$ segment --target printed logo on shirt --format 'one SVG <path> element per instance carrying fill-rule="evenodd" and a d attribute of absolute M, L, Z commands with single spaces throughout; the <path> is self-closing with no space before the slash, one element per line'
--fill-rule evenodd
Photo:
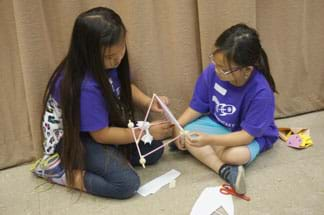
<path fill-rule="evenodd" d="M 226 96 L 227 90 L 221 86 L 217 83 L 215 83 L 214 88 L 214 89 L 222 95 L 224 96 L 225 94 Z"/>
<path fill-rule="evenodd" d="M 234 114 L 236 111 L 236 107 L 232 105 L 228 104 L 220 103 L 216 96 L 213 96 L 212 99 L 214 103 L 215 101 L 215 111 L 213 114 L 214 116 L 220 123 L 229 128 L 233 128 L 235 127 L 235 123 L 230 123 L 223 120 L 218 116 L 225 116 Z"/>
<path fill-rule="evenodd" d="M 231 115 L 235 113 L 236 109 L 236 107 L 230 104 L 220 103 L 216 96 L 213 96 L 211 100 L 215 102 L 215 109 L 216 113 L 217 113 L 221 116 Z"/>

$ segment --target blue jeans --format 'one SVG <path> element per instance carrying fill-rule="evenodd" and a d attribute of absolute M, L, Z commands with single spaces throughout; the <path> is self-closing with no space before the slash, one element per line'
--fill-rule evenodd
<path fill-rule="evenodd" d="M 134 142 L 129 147 L 131 148 L 130 161 L 126 159 L 125 155 L 121 153 L 115 145 L 107 145 L 98 143 L 89 136 L 81 136 L 82 142 L 85 148 L 85 166 L 84 185 L 88 193 L 98 196 L 120 199 L 125 199 L 134 195 L 140 186 L 140 179 L 132 166 L 139 166 L 139 156 Z M 142 155 L 162 145 L 162 141 L 153 141 L 152 144 L 144 144 L 141 141 L 139 145 Z M 147 165 L 155 164 L 161 157 L 163 153 L 163 148 L 145 157 Z"/>

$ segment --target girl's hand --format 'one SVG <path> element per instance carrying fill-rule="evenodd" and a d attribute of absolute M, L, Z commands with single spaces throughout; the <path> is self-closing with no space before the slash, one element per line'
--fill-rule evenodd
<path fill-rule="evenodd" d="M 151 109 L 154 112 L 163 113 L 163 110 L 161 106 L 157 100 L 155 99 L 153 102 Z M 159 97 L 163 103 L 167 106 L 169 105 L 169 101 L 168 97 L 164 96 L 159 96 Z"/>
<path fill-rule="evenodd" d="M 191 132 L 187 135 L 185 144 L 187 144 L 193 147 L 202 147 L 209 144 L 210 135 L 204 133 L 198 132 Z"/>
<path fill-rule="evenodd" d="M 160 121 L 155 121 L 150 124 L 152 124 L 149 130 L 151 134 L 155 140 L 161 140 L 171 136 L 173 128 L 174 125 L 167 121 L 163 121 L 159 120 Z"/>
<path fill-rule="evenodd" d="M 175 144 L 178 149 L 182 151 L 185 151 L 186 150 L 185 145 L 185 138 L 184 136 L 180 136 L 179 138 L 175 140 Z M 180 135 L 180 129 L 178 127 L 174 126 L 173 133 L 173 138 L 174 138 Z"/>

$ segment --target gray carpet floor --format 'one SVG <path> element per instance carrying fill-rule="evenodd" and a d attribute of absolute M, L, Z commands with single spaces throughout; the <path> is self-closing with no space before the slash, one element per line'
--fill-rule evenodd
<path fill-rule="evenodd" d="M 165 150 L 165 154 L 158 164 L 145 169 L 137 168 L 143 184 L 173 169 L 180 171 L 181 175 L 176 179 L 176 188 L 163 187 L 156 193 L 147 197 L 137 195 L 127 200 L 115 200 L 96 197 L 91 195 L 68 189 L 64 187 L 47 183 L 43 180 L 34 176 L 29 171 L 30 163 L 0 171 L 0 214 L 6 215 L 59 214 L 73 215 L 106 214 L 132 214 L 136 215 L 153 214 L 189 214 L 195 202 L 205 187 L 220 186 L 223 182 L 217 175 L 187 154 Z M 314 144 L 311 148 L 299 150 L 288 147 L 283 141 L 278 141 L 272 149 L 262 154 L 246 169 L 247 195 L 251 197 L 251 202 L 244 201 L 237 198 L 233 198 L 235 214 L 319 214 L 324 214 L 324 111 L 275 121 L 279 127 L 306 127 L 310 129 Z"/>

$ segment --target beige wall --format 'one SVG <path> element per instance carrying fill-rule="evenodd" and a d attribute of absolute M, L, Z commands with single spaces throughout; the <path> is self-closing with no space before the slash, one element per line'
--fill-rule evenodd
<path fill-rule="evenodd" d="M 244 22 L 254 27 L 259 31 L 263 45 L 268 54 L 273 75 L 280 93 L 277 97 L 277 111 L 276 116 L 281 117 L 312 111 L 324 108 L 324 65 L 324 27 L 323 23 L 324 15 L 321 10 L 324 6 L 324 1 L 316 0 L 311 1 L 291 0 L 244 1 L 230 0 L 163 0 L 159 1 L 149 0 L 138 1 L 134 0 L 71 0 L 67 1 L 41 0 L 20 1 L 16 0 L 2 0 L 0 4 L 0 90 L 0 116 L 2 121 L 0 125 L 0 169 L 8 167 L 32 160 L 41 154 L 40 131 L 39 126 L 42 95 L 47 81 L 54 68 L 66 53 L 74 20 L 80 12 L 96 6 L 107 6 L 115 10 L 120 14 L 128 29 L 128 44 L 133 80 L 148 94 L 156 93 L 169 96 L 171 103 L 171 110 L 178 116 L 187 105 L 192 93 L 194 83 L 204 66 L 208 65 L 208 56 L 218 35 L 229 26 L 240 22 Z"/>

